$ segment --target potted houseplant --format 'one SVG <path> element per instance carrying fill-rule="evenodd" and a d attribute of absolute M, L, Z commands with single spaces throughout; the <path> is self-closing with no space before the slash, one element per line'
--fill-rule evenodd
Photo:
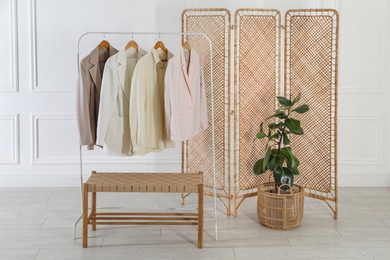
<path fill-rule="evenodd" d="M 259 175 L 268 171 L 273 174 L 274 183 L 267 183 L 259 186 L 258 191 L 258 213 L 260 221 L 263 225 L 276 229 L 289 229 L 298 226 L 302 220 L 303 212 L 303 202 L 304 192 L 302 188 L 293 184 L 295 175 L 299 174 L 298 168 L 300 163 L 298 158 L 294 154 L 291 145 L 290 139 L 291 135 L 303 135 L 304 133 L 299 120 L 293 118 L 294 115 L 306 113 L 309 109 L 308 104 L 298 105 L 301 98 L 301 93 L 293 99 L 288 99 L 282 96 L 277 97 L 279 105 L 274 114 L 270 116 L 260 123 L 260 131 L 256 134 L 256 139 L 266 139 L 267 142 L 264 157 L 256 161 L 253 167 L 254 174 Z M 267 124 L 267 131 L 264 130 L 264 124 Z M 271 118 L 272 122 L 268 123 Z"/>

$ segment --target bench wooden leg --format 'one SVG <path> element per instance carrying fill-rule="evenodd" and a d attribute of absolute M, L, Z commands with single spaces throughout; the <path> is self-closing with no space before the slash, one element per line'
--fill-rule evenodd
<path fill-rule="evenodd" d="M 204 193 L 203 184 L 199 184 L 198 189 L 198 248 L 202 248 L 203 246 L 203 215 L 204 201 L 203 203 Z"/>
<path fill-rule="evenodd" d="M 87 248 L 88 244 L 88 217 L 89 219 L 88 212 L 88 188 L 87 184 L 84 184 L 83 191 L 83 219 L 82 236 L 82 240 L 83 248 Z"/>
<path fill-rule="evenodd" d="M 94 218 L 96 217 L 96 192 L 92 192 L 92 200 L 91 205 L 92 203 L 92 208 L 91 213 L 93 217 Z M 96 220 L 97 219 L 93 219 L 92 230 L 96 230 Z"/>

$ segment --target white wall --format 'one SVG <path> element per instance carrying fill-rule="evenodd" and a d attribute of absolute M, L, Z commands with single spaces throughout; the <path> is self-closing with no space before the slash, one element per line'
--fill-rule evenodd
<path fill-rule="evenodd" d="M 148 0 L 144 1 L 114 0 L 0 0 L 0 29 L 1 35 L 0 48 L 2 52 L 0 59 L 0 186 L 78 186 L 79 167 L 78 136 L 75 118 L 75 85 L 77 76 L 76 61 L 77 38 L 86 31 L 181 31 L 181 11 L 186 8 L 205 8 L 214 7 L 229 8 L 234 22 L 234 10 L 241 7 L 262 8 L 278 8 L 282 13 L 291 8 L 316 8 L 329 7 L 338 9 L 340 13 L 340 51 L 339 120 L 339 174 L 340 186 L 390 186 L 390 152 L 385 148 L 390 147 L 389 128 L 390 119 L 386 102 L 389 98 L 390 68 L 389 60 L 390 4 L 387 0 L 289 0 L 237 1 L 215 0 L 194 1 L 178 0 Z M 84 152 L 85 170 L 130 170 L 163 171 L 180 169 L 180 151 L 179 148 L 144 157 L 124 158 L 108 157 L 100 151 Z M 81 56 L 85 56 L 102 38 L 98 37 L 89 37 L 81 44 Z M 150 49 L 158 37 L 136 36 L 137 43 L 146 49 Z M 120 50 L 131 36 L 107 36 L 108 40 Z M 173 50 L 178 49 L 179 37 L 166 37 L 163 41 Z"/>

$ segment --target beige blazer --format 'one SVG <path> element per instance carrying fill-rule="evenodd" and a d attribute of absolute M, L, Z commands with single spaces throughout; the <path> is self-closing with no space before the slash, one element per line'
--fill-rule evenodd
<path fill-rule="evenodd" d="M 132 80 L 132 85 L 130 99 L 130 118 L 131 138 L 134 154 L 143 155 L 149 152 L 156 152 L 169 147 L 173 147 L 174 143 L 169 141 L 165 132 L 164 107 L 164 80 L 165 72 L 168 61 L 172 56 L 171 52 L 166 53 L 159 49 L 158 50 L 152 49 L 151 52 L 142 57 L 136 66 Z"/>
<path fill-rule="evenodd" d="M 102 72 L 106 62 L 109 57 L 117 53 L 116 49 L 110 46 L 109 49 L 105 48 L 99 50 L 98 46 L 80 62 L 79 78 L 77 82 L 77 89 L 76 95 L 77 99 L 76 103 L 77 111 L 77 120 L 81 144 L 84 145 L 88 145 L 89 150 L 93 149 L 96 139 L 96 130 L 97 126 L 100 97 Z"/>
<path fill-rule="evenodd" d="M 169 61 L 165 77 L 165 122 L 166 130 L 168 137 L 172 140 L 184 141 L 192 138 L 208 127 L 207 104 L 206 100 L 205 87 L 200 57 L 198 53 L 194 50 L 190 51 L 189 67 L 187 71 L 187 63 L 185 57 L 184 51 L 181 47 L 180 53 L 176 55 Z"/>
<path fill-rule="evenodd" d="M 129 108 L 131 85 L 131 81 L 134 69 L 139 59 L 147 53 L 141 49 L 130 48 L 126 51 L 122 50 L 108 60 L 105 67 L 104 72 L 101 92 L 99 114 L 97 130 L 97 139 L 96 143 L 103 146 L 105 152 L 109 154 L 126 156 L 127 155 L 132 155 L 132 148 L 130 136 L 129 115 Z"/>

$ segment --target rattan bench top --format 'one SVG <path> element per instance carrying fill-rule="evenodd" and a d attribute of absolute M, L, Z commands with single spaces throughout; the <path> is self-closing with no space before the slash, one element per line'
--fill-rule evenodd
<path fill-rule="evenodd" d="M 192 173 L 188 174 L 174 173 L 119 173 L 97 172 L 93 172 L 89 179 L 85 183 L 89 192 L 176 192 L 174 193 L 185 192 L 198 193 L 198 185 L 203 183 L 203 177 L 202 173 Z"/>

